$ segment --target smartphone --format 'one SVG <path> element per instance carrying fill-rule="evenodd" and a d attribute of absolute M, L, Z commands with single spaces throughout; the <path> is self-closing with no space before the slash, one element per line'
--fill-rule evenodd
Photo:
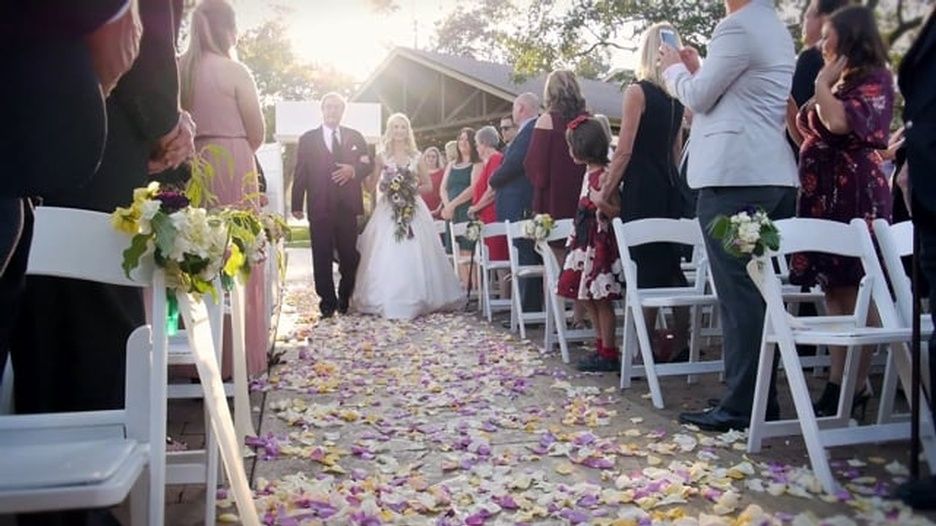
<path fill-rule="evenodd" d="M 675 32 L 671 30 L 667 29 L 662 29 L 660 32 L 661 39 L 664 44 L 678 50 L 679 46 Z"/>

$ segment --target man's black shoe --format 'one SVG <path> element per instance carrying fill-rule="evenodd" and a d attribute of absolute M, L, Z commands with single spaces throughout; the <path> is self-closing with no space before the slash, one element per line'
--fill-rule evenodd
<path fill-rule="evenodd" d="M 898 487 L 895 496 L 916 510 L 936 510 L 936 477 L 931 477 L 920 480 L 907 482 Z"/>
<path fill-rule="evenodd" d="M 780 410 L 778 405 L 768 405 L 765 415 L 765 421 L 778 421 L 781 419 Z M 708 408 L 714 408 L 718 407 L 720 403 L 720 399 L 716 398 L 711 398 L 707 400 Z"/>
<path fill-rule="evenodd" d="M 337 309 L 338 313 L 343 314 L 341 315 L 347 314 L 347 313 L 349 309 L 349 302 L 346 300 L 339 300 L 339 303 Z"/>
<path fill-rule="evenodd" d="M 593 354 L 579 361 L 576 366 L 576 370 L 583 372 L 620 372 L 620 363 L 618 360 L 602 357 L 597 354 Z"/>
<path fill-rule="evenodd" d="M 681 423 L 694 425 L 703 430 L 708 431 L 712 431 L 725 432 L 733 429 L 740 430 L 746 429 L 749 425 L 749 418 L 720 407 L 716 407 L 702 412 L 687 412 L 679 414 L 679 420 Z"/>
<path fill-rule="evenodd" d="M 511 330 L 512 329 L 512 325 L 510 320 L 506 320 L 501 323 L 501 326 L 505 329 Z"/>
<path fill-rule="evenodd" d="M 330 318 L 334 316 L 335 310 L 333 309 L 321 309 L 321 319 L 326 319 Z"/>

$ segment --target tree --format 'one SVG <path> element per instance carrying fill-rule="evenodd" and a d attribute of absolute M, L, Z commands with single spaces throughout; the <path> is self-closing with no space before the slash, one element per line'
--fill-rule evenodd
<path fill-rule="evenodd" d="M 267 140 L 271 140 L 275 127 L 275 102 L 281 100 L 306 100 L 318 97 L 327 92 L 332 91 L 349 94 L 353 86 L 353 79 L 331 67 L 302 63 L 297 60 L 287 36 L 286 27 L 283 21 L 279 18 L 270 20 L 260 26 L 249 30 L 239 39 L 238 50 L 239 58 L 252 72 L 256 81 L 267 126 Z"/>

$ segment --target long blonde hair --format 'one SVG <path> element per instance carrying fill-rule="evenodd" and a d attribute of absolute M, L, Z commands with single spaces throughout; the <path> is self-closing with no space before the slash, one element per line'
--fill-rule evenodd
<path fill-rule="evenodd" d="M 392 130 L 392 125 L 395 121 L 402 120 L 406 125 L 408 135 L 406 143 L 407 149 L 407 154 L 411 157 L 419 153 L 415 138 L 409 118 L 404 113 L 394 113 L 388 117 L 386 124 L 385 130 L 380 142 L 380 152 L 383 154 L 393 154 L 390 150 L 393 141 Z"/>
<path fill-rule="evenodd" d="M 661 30 L 671 30 L 676 36 L 677 43 L 681 48 L 682 44 L 681 37 L 672 24 L 668 22 L 661 22 L 653 25 L 646 29 L 641 38 L 641 42 L 637 52 L 638 60 L 638 64 L 635 73 L 637 81 L 646 80 L 660 87 L 664 87 L 665 85 L 659 63 L 659 50 L 662 44 Z"/>
<path fill-rule="evenodd" d="M 225 0 L 203 0 L 193 11 L 191 21 L 191 33 L 187 50 L 181 57 L 180 63 L 181 83 L 181 104 L 184 109 L 191 109 L 195 80 L 198 67 L 205 54 L 212 53 L 231 58 L 235 58 L 234 50 L 235 40 L 229 36 L 236 28 L 236 17 L 233 7 Z"/>

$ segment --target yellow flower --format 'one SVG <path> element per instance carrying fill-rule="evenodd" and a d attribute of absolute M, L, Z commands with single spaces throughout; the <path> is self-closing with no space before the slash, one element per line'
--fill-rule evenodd
<path fill-rule="evenodd" d="M 243 266 L 246 260 L 244 255 L 236 243 L 230 243 L 230 254 L 225 265 L 223 270 L 228 276 L 235 277 Z"/>
<path fill-rule="evenodd" d="M 129 235 L 133 235 L 137 233 L 139 228 L 138 222 L 140 217 L 139 209 L 118 207 L 111 215 L 111 222 L 115 229 Z"/>
<path fill-rule="evenodd" d="M 133 199 L 134 205 L 141 202 L 152 197 L 159 189 L 159 183 L 154 181 L 154 182 L 149 183 L 147 187 L 142 187 L 134 189 L 133 194 Z"/>

